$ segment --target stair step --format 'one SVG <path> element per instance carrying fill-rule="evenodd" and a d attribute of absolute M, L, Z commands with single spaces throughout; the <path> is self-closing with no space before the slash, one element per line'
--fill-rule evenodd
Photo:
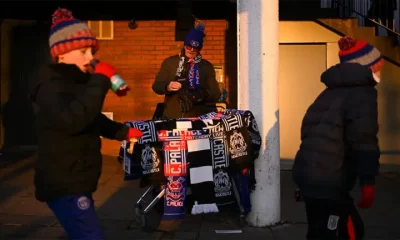
<path fill-rule="evenodd" d="M 376 36 L 376 32 L 375 27 L 367 27 L 359 26 L 357 19 L 350 18 L 346 19 L 330 19 L 322 18 L 315 21 L 333 32 L 337 32 L 339 35 L 343 34 L 353 36 L 357 39 L 366 41 L 377 48 L 378 48 L 382 55 L 389 59 L 393 62 L 400 64 L 400 46 L 394 44 L 393 37 L 389 36 Z"/>
<path fill-rule="evenodd" d="M 370 43 L 375 47 L 385 56 L 389 58 L 391 60 L 400 63 L 400 58 L 399 49 L 400 47 L 398 46 L 393 46 L 392 43 L 392 37 L 382 36 L 376 36 L 373 43 Z"/>
<path fill-rule="evenodd" d="M 322 19 L 316 19 L 320 22 L 346 35 L 354 35 L 352 30 L 358 27 L 358 23 L 356 18 L 338 19 L 328 19 L 324 18 Z"/>
<path fill-rule="evenodd" d="M 398 45 L 394 46 L 392 44 L 394 40 L 395 37 L 389 36 L 376 36 L 375 39 L 376 44 L 381 45 L 379 46 L 383 46 L 387 49 L 383 49 L 386 51 L 393 51 L 395 48 L 397 52 L 399 47 Z"/>
<path fill-rule="evenodd" d="M 373 27 L 357 27 L 353 29 L 356 33 L 359 39 L 360 38 L 369 38 L 373 36 L 375 36 L 375 28 Z"/>

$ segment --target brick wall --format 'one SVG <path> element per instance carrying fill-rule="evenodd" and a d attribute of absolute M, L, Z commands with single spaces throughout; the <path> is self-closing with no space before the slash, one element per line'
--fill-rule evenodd
<path fill-rule="evenodd" d="M 107 96 L 104 105 L 103 111 L 114 112 L 114 120 L 121 122 L 129 120 L 146 120 L 151 118 L 155 109 L 156 104 L 163 101 L 163 96 L 156 95 L 151 88 L 153 82 L 162 62 L 166 57 L 177 54 L 181 48 L 183 43 L 175 41 L 175 21 L 138 21 L 138 28 L 134 30 L 128 29 L 128 22 L 122 21 L 114 21 L 114 40 L 108 40 L 100 41 L 100 49 L 97 55 L 98 59 L 112 63 L 115 67 L 119 69 L 120 74 L 132 88 L 127 97 L 120 98 L 116 96 L 110 91 Z M 202 50 L 203 57 L 212 63 L 225 66 L 225 36 L 228 25 L 226 20 L 205 20 L 206 30 L 207 37 L 204 40 L 204 46 Z M 119 142 L 103 139 L 102 154 L 113 155 L 117 155 L 119 147 Z M 225 76 L 226 88 L 229 89 L 228 78 Z"/>

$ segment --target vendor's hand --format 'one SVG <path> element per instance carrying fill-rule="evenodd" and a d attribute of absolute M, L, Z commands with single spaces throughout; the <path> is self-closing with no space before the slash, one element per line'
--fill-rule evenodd
<path fill-rule="evenodd" d="M 167 89 L 167 91 L 171 91 L 170 92 L 174 91 L 178 91 L 182 87 L 181 83 L 180 83 L 176 81 L 172 81 L 168 84 Z"/>

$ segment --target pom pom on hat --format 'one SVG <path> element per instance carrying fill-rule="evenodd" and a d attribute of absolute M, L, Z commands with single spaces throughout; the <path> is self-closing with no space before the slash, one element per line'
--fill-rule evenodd
<path fill-rule="evenodd" d="M 187 46 L 192 46 L 193 48 L 202 49 L 203 45 L 203 38 L 206 36 L 204 32 L 205 30 L 205 24 L 200 21 L 196 21 L 195 26 L 195 27 L 190 30 L 184 42 L 184 45 Z"/>
<path fill-rule="evenodd" d="M 59 23 L 60 22 L 65 20 L 69 20 L 74 19 L 74 18 L 71 11 L 64 8 L 63 9 L 59 8 L 53 13 L 52 18 L 52 23 L 55 24 Z"/>
<path fill-rule="evenodd" d="M 78 19 L 74 18 L 71 11 L 67 9 L 62 8 L 58 8 L 52 15 L 52 20 L 53 24 L 51 27 L 49 37 L 50 52 L 54 60 L 57 59 L 58 56 L 74 50 L 90 47 L 95 51 L 98 49 L 98 42 L 95 36 L 86 23 Z"/>
<path fill-rule="evenodd" d="M 373 72 L 377 72 L 381 70 L 384 64 L 384 60 L 379 51 L 379 50 L 366 42 L 362 40 L 357 40 L 350 36 L 346 36 L 341 38 L 338 42 L 339 48 L 340 48 L 339 53 L 340 63 L 358 63 L 365 66 L 371 68 Z"/>
<path fill-rule="evenodd" d="M 338 43 L 340 50 L 346 50 L 352 47 L 356 44 L 356 42 L 354 38 L 349 36 L 344 36 L 346 37 L 342 37 L 338 42 Z"/>
<path fill-rule="evenodd" d="M 196 30 L 199 31 L 204 32 L 205 31 L 205 27 L 204 23 L 199 22 L 195 27 Z"/>

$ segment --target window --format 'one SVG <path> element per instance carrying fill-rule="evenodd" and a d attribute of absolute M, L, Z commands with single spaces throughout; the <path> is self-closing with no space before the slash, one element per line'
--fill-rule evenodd
<path fill-rule="evenodd" d="M 224 83 L 225 81 L 224 70 L 222 65 L 214 65 L 214 68 L 216 72 L 216 80 L 220 83 Z"/>
<path fill-rule="evenodd" d="M 96 36 L 97 39 L 102 40 L 113 40 L 114 38 L 114 25 L 112 20 L 105 20 L 93 21 L 89 20 L 88 23 L 88 25 Z"/>

